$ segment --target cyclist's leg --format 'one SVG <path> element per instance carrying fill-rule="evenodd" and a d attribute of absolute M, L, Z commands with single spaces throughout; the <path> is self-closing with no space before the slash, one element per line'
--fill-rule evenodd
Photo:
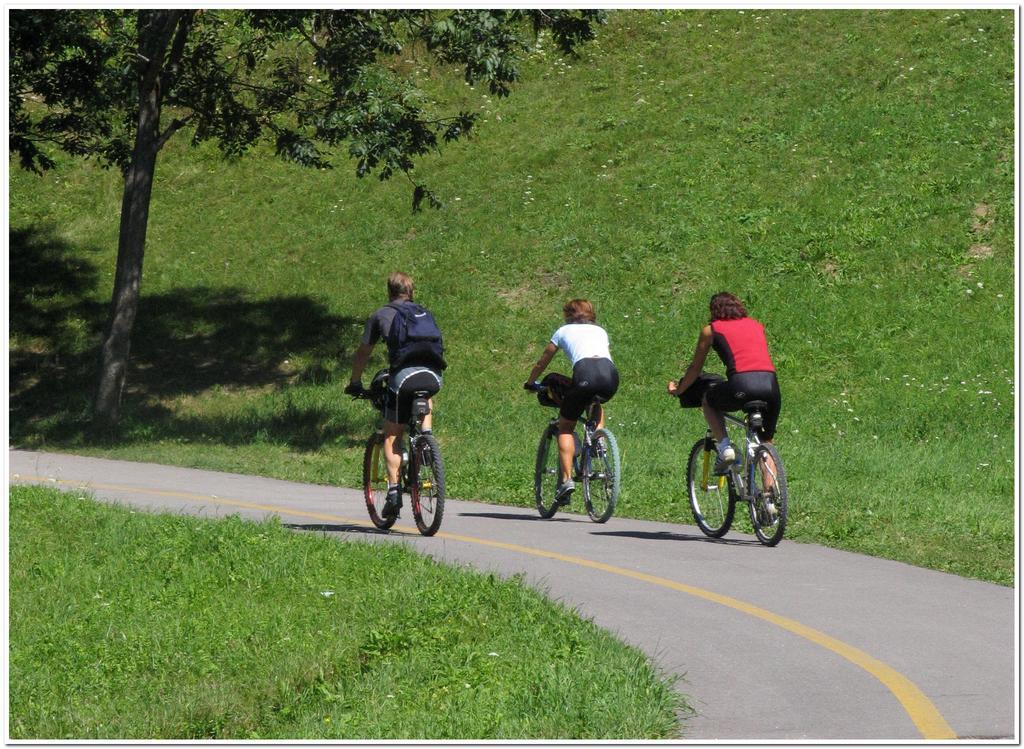
<path fill-rule="evenodd" d="M 599 367 L 601 375 L 598 382 L 596 395 L 600 398 L 602 404 L 608 402 L 614 396 L 618 389 L 619 385 L 619 377 L 617 369 L 610 360 L 600 361 Z M 598 419 L 597 428 L 601 429 L 605 427 L 605 410 L 603 406 L 598 406 Z"/>
<path fill-rule="evenodd" d="M 734 392 L 731 381 L 726 381 L 708 389 L 702 401 L 702 409 L 712 435 L 716 444 L 718 458 L 715 465 L 715 474 L 721 474 L 737 459 L 737 453 L 729 438 L 723 413 L 739 408 L 742 404 L 738 404 Z"/>
<path fill-rule="evenodd" d="M 769 379 L 762 397 L 768 405 L 764 417 L 763 425 L 760 431 L 760 436 L 765 443 L 774 444 L 774 438 L 781 409 L 781 394 L 776 376 L 772 374 Z M 771 454 L 766 454 L 765 490 L 774 488 L 777 469 Z"/>
<path fill-rule="evenodd" d="M 385 420 L 383 428 L 384 434 L 384 452 L 387 468 L 389 487 L 399 484 L 399 473 L 402 459 L 400 451 L 405 428 L 403 424 Z"/>
<path fill-rule="evenodd" d="M 573 460 L 576 449 L 576 439 L 574 435 L 577 422 L 592 398 L 591 394 L 587 389 L 574 386 L 567 390 L 559 410 L 558 429 L 559 434 L 558 439 L 562 482 L 571 480 L 573 476 Z"/>
<path fill-rule="evenodd" d="M 709 403 L 708 394 L 705 394 L 702 404 L 702 409 L 706 420 L 714 438 L 717 443 L 726 437 L 726 430 L 724 417 L 722 412 Z"/>
<path fill-rule="evenodd" d="M 574 432 L 576 421 L 560 417 L 558 421 L 558 434 L 559 455 L 561 472 L 560 477 L 560 484 L 573 478 L 573 459 L 575 452 L 575 441 Z"/>
<path fill-rule="evenodd" d="M 405 431 L 405 423 L 408 419 L 409 405 L 401 390 L 401 384 L 393 373 L 389 381 L 384 413 L 384 452 L 387 468 L 389 486 L 394 486 L 398 484 L 401 465 L 401 446 Z"/>

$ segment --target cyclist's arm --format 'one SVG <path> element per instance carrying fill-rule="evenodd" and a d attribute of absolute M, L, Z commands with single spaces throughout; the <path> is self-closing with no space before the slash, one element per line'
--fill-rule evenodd
<path fill-rule="evenodd" d="M 534 382 L 544 371 L 559 348 L 553 343 L 549 342 L 531 372 L 527 382 Z"/>
<path fill-rule="evenodd" d="M 708 352 L 711 347 L 713 335 L 709 324 L 701 330 L 695 350 L 693 358 L 682 379 L 673 388 L 673 383 L 669 383 L 669 392 L 674 395 L 685 392 L 696 380 L 701 373 Z"/>
<path fill-rule="evenodd" d="M 350 379 L 350 384 L 360 383 L 362 375 L 368 362 L 371 353 L 373 348 L 373 344 L 364 344 L 360 345 L 356 351 L 354 359 L 352 373 Z"/>

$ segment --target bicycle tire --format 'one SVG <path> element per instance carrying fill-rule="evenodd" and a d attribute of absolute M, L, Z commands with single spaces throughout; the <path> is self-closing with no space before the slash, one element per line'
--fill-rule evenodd
<path fill-rule="evenodd" d="M 383 519 L 381 512 L 385 503 L 388 486 L 386 463 L 383 452 L 384 442 L 383 434 L 377 433 L 370 437 L 367 441 L 364 453 L 363 470 L 363 482 L 364 498 L 369 516 L 374 526 L 385 531 L 393 526 L 398 518 Z"/>
<path fill-rule="evenodd" d="M 709 474 L 706 482 L 704 477 L 705 463 L 705 452 L 711 452 L 706 460 L 715 461 L 715 448 L 709 445 L 706 437 L 696 442 L 690 452 L 687 463 L 687 487 L 690 504 L 694 519 L 702 532 L 708 537 L 720 538 L 726 534 L 732 525 L 735 514 L 735 504 L 731 483 L 727 478 Z M 723 492 L 723 483 L 728 484 L 728 490 Z"/>
<path fill-rule="evenodd" d="M 616 440 L 610 430 L 599 428 L 594 433 L 589 455 L 582 457 L 583 469 L 582 478 L 584 502 L 589 516 L 595 523 L 605 523 L 614 513 L 620 491 L 621 477 L 621 462 Z M 598 491 L 594 492 L 595 484 Z"/>
<path fill-rule="evenodd" d="M 542 518 L 548 519 L 554 516 L 559 506 L 555 502 L 555 497 L 560 477 L 560 470 L 558 440 L 558 433 L 556 428 L 550 426 L 545 429 L 538 446 L 535 467 L 534 487 L 535 491 L 535 501 L 538 512 Z"/>
<path fill-rule="evenodd" d="M 444 511 L 445 495 L 444 468 L 440 447 L 432 434 L 421 434 L 415 439 L 409 474 L 408 486 L 413 515 L 417 528 L 423 536 L 433 536 L 441 525 Z"/>
<path fill-rule="evenodd" d="M 750 519 L 756 536 L 761 543 L 769 547 L 777 545 L 783 536 L 788 518 L 788 488 L 784 468 L 777 449 L 771 444 L 766 443 L 758 446 L 753 456 L 754 480 L 750 490 L 752 496 L 749 506 Z M 774 472 L 767 463 L 766 458 L 770 458 L 774 466 Z M 765 479 L 770 479 L 770 492 Z"/>

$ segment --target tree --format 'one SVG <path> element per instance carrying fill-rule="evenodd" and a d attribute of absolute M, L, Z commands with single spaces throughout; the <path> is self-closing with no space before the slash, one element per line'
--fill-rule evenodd
<path fill-rule="evenodd" d="M 226 156 L 244 154 L 257 140 L 271 138 L 279 156 L 307 166 L 330 168 L 330 154 L 346 144 L 360 177 L 375 173 L 382 181 L 400 172 L 411 181 L 413 210 L 441 205 L 434 194 L 414 177 L 414 159 L 470 133 L 478 114 L 463 112 L 442 114 L 399 68 L 400 54 L 409 49 L 421 50 L 447 69 L 460 68 L 467 82 L 485 82 L 494 96 L 507 96 L 518 77 L 517 64 L 528 47 L 529 33 L 547 29 L 565 55 L 592 38 L 604 15 L 598 11 L 276 10 L 10 10 L 9 144 L 24 168 L 40 172 L 55 165 L 46 151 L 55 148 L 122 169 L 124 180 L 116 273 L 107 327 L 100 348 L 99 374 L 93 410 L 97 426 L 112 428 L 118 421 L 140 291 L 150 200 L 158 153 L 179 130 L 191 131 L 193 144 L 213 138 Z"/>

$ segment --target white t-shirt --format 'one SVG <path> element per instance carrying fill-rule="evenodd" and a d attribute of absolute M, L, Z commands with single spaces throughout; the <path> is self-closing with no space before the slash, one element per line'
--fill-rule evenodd
<path fill-rule="evenodd" d="M 574 367 L 582 359 L 592 357 L 602 357 L 611 360 L 608 336 L 604 329 L 592 323 L 572 323 L 561 326 L 552 336 L 551 342 L 564 351 Z"/>

